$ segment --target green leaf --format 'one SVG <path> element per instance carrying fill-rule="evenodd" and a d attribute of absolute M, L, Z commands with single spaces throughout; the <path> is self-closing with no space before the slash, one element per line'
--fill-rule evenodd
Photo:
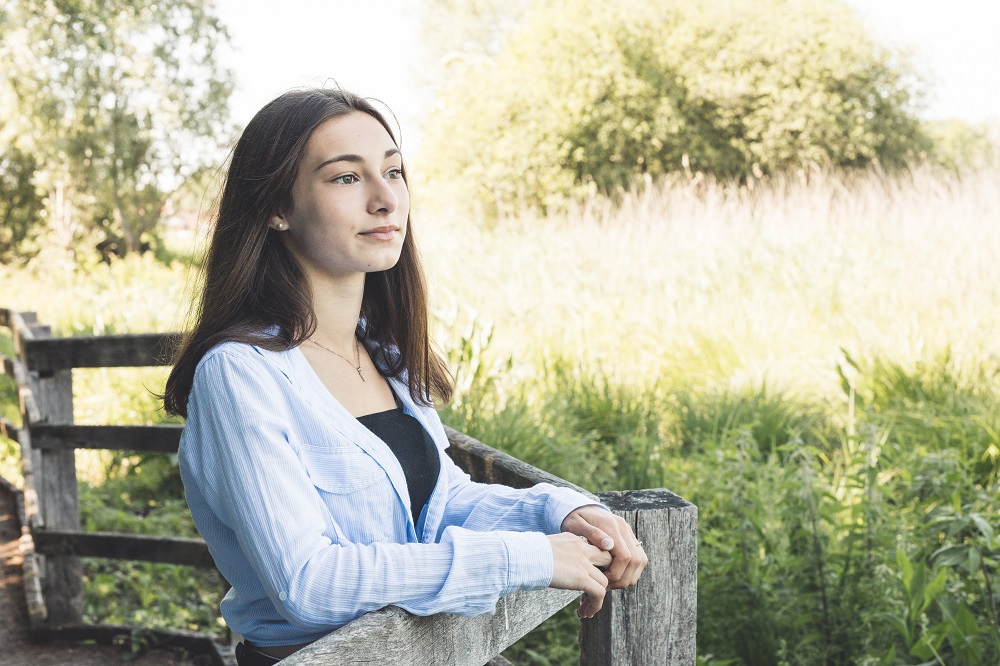
<path fill-rule="evenodd" d="M 921 636 L 915 644 L 910 648 L 910 655 L 923 659 L 936 659 L 940 661 L 939 649 L 943 643 L 949 632 L 949 623 L 940 623 L 932 628 Z"/>
<path fill-rule="evenodd" d="M 953 623 L 954 627 L 962 634 L 967 637 L 975 636 L 981 632 L 980 626 L 978 624 L 975 617 L 966 605 L 962 604 L 954 614 Z"/>
<path fill-rule="evenodd" d="M 931 559 L 936 566 L 943 567 L 957 567 L 966 564 L 968 560 L 968 555 L 966 551 L 970 548 L 964 545 L 951 545 L 940 548 L 931 555 Z"/>
<path fill-rule="evenodd" d="M 938 595 L 944 590 L 946 579 L 947 569 L 941 567 L 936 575 L 928 584 L 924 590 L 923 595 L 923 603 L 920 612 L 924 612 Z"/>
<path fill-rule="evenodd" d="M 995 535 L 995 531 L 988 521 L 986 521 L 979 513 L 972 513 L 969 517 L 979 530 L 984 537 L 989 541 L 993 541 Z"/>
<path fill-rule="evenodd" d="M 907 645 L 911 642 L 911 633 L 905 620 L 896 614 L 890 613 L 875 613 L 875 618 L 886 621 L 890 626 L 894 628 Z"/>
<path fill-rule="evenodd" d="M 901 573 L 902 581 L 905 590 L 909 594 L 913 577 L 913 566 L 902 547 L 897 547 L 896 557 L 897 563 Z"/>

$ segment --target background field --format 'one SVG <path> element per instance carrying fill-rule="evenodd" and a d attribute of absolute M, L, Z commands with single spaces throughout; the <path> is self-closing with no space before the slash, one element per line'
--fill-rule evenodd
<path fill-rule="evenodd" d="M 737 186 L 680 177 L 652 184 L 617 207 L 599 200 L 547 220 L 528 215 L 491 229 L 416 201 L 414 218 L 432 284 L 435 338 L 450 360 L 460 390 L 442 418 L 464 431 L 592 490 L 665 486 L 698 504 L 700 512 L 699 651 L 705 663 L 991 663 L 1000 656 L 997 620 L 998 497 L 1000 325 L 1000 174 L 992 170 L 957 174 L 921 166 L 894 176 L 813 170 Z M 27 268 L 0 267 L 4 306 L 35 311 L 61 335 L 171 330 L 181 326 L 192 271 L 186 260 L 165 264 L 148 255 L 86 265 L 34 262 Z M 91 528 L 191 534 L 173 460 L 79 452 L 86 525 Z M 178 567 L 110 564 L 94 560 L 89 565 L 88 611 L 94 619 L 199 628 L 220 628 L 215 609 L 221 586 Z M 153 391 L 161 389 L 164 371 L 75 371 L 76 419 L 82 423 L 158 421 Z M 576 650 L 572 615 L 563 614 L 508 652 L 520 664 L 570 663 Z M 5 441 L 1 472 L 16 478 L 15 451 Z M 6 387 L 4 410 L 13 417 L 17 401 Z M 182 259 L 186 240 L 172 239 Z"/>

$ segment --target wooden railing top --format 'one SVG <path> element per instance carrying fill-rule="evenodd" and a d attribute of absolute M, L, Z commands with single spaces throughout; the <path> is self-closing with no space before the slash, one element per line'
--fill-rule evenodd
<path fill-rule="evenodd" d="M 0 325 L 12 329 L 15 348 L 31 371 L 46 375 L 62 369 L 104 367 L 139 367 L 168 365 L 171 361 L 173 351 L 180 341 L 182 334 L 177 332 L 77 336 L 56 338 L 35 335 L 35 330 L 50 328 L 37 325 L 37 318 L 34 312 L 19 312 L 6 308 L 0 308 Z"/>
<path fill-rule="evenodd" d="M 578 597 L 580 593 L 573 591 L 548 589 L 530 592 L 519 592 L 500 599 L 495 614 L 463 617 L 446 613 L 419 618 L 393 606 L 367 614 L 326 636 L 282 661 L 283 666 L 309 666 L 343 664 L 387 664 L 415 666 L 482 666 L 544 621 Z"/>
<path fill-rule="evenodd" d="M 26 341 L 24 350 L 27 365 L 34 371 L 45 374 L 64 369 L 78 368 L 162 366 L 170 363 L 173 350 L 181 338 L 179 333 L 148 333 L 99 336 L 83 336 Z"/>

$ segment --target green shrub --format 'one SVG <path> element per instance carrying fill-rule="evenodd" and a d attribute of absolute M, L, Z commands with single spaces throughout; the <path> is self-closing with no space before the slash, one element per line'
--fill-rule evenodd
<path fill-rule="evenodd" d="M 16 260 L 29 258 L 39 251 L 38 238 L 42 230 L 44 199 L 33 180 L 40 166 L 36 157 L 21 151 L 15 146 L 0 142 L 0 263 L 10 263 Z"/>
<path fill-rule="evenodd" d="M 984 123 L 977 124 L 955 119 L 940 121 L 931 121 L 924 124 L 924 129 L 931 142 L 930 156 L 935 162 L 953 170 L 997 168 L 1000 164 L 1000 127 L 995 123 L 991 125 Z"/>
<path fill-rule="evenodd" d="M 505 404 L 478 412 L 476 436 L 546 469 L 571 470 L 569 478 L 591 489 L 666 486 L 699 506 L 698 648 L 705 664 L 918 664 L 937 658 L 943 663 L 988 664 L 1000 657 L 996 612 L 1000 582 L 1000 508 L 995 467 L 983 467 L 983 449 L 996 433 L 988 416 L 1000 409 L 1000 395 L 987 372 L 955 368 L 948 355 L 909 367 L 883 360 L 848 361 L 842 372 L 846 402 L 814 402 L 762 386 L 694 391 L 661 378 L 662 385 L 631 387 L 598 371 L 553 358 L 538 375 L 527 378 L 492 376 L 491 392 L 507 395 Z M 506 654 L 520 664 L 568 663 L 574 659 L 578 626 L 567 612 L 533 632 Z M 579 468 L 602 470 L 605 465 L 616 472 L 613 478 L 580 474 Z M 644 464 L 658 469 L 643 476 L 634 474 Z"/>
<path fill-rule="evenodd" d="M 876 161 L 893 166 L 928 147 L 911 110 L 914 94 L 904 63 L 874 43 L 848 5 L 838 2 L 768 0 L 752 3 L 635 1 L 624 12 L 620 4 L 561 0 L 534 4 L 523 20 L 503 37 L 497 55 L 458 60 L 428 125 L 426 156 L 433 177 L 466 185 L 490 213 L 504 213 L 522 206 L 544 209 L 559 208 L 576 195 L 632 189 L 637 180 L 683 169 L 729 178 L 774 172 L 808 163 L 855 167 Z"/>

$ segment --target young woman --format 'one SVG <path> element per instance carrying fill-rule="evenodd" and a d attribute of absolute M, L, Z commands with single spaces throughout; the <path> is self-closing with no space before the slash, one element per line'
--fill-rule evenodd
<path fill-rule="evenodd" d="M 634 585 L 648 560 L 627 524 L 583 495 L 545 484 L 526 490 L 474 483 L 446 456 L 447 437 L 430 400 L 447 401 L 452 389 L 446 368 L 429 346 L 425 287 L 409 214 L 409 199 L 402 156 L 386 119 L 366 100 L 344 90 L 313 89 L 286 93 L 268 104 L 250 121 L 233 151 L 205 264 L 204 287 L 194 325 L 179 349 L 164 393 L 166 410 L 188 418 L 180 446 L 180 468 L 193 518 L 231 589 L 221 604 L 226 623 L 245 640 L 237 649 L 241 666 L 272 663 L 367 612 L 394 604 L 420 616 L 443 612 L 467 615 L 492 612 L 499 597 L 517 590 L 553 587 L 586 592 L 579 614 L 589 618 L 600 609 L 607 589 Z"/>

